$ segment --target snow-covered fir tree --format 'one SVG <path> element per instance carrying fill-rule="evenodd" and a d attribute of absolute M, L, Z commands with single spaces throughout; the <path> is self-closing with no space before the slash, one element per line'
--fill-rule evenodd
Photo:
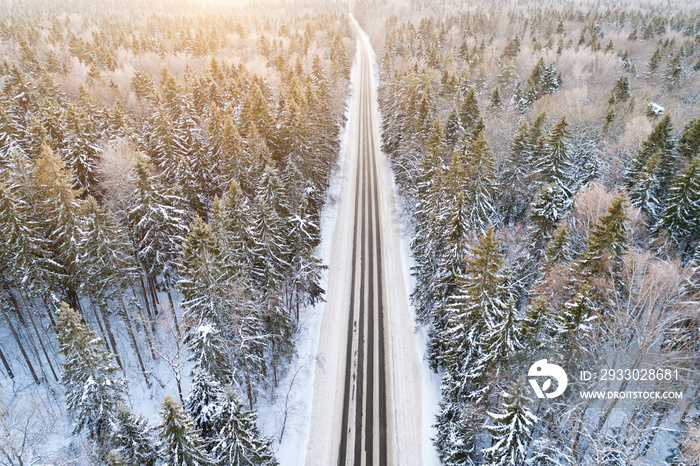
<path fill-rule="evenodd" d="M 119 369 L 113 361 L 114 356 L 104 348 L 104 340 L 95 336 L 77 313 L 63 302 L 57 315 L 57 335 L 59 342 L 59 350 L 64 358 L 62 380 L 65 390 L 67 407 L 75 422 L 75 432 L 85 431 L 89 437 L 100 445 L 108 441 L 114 417 L 126 391 L 126 380 L 118 375 Z"/>
<path fill-rule="evenodd" d="M 513 466 L 524 464 L 532 435 L 532 431 L 538 420 L 526 405 L 531 401 L 526 394 L 525 379 L 524 375 L 513 382 L 501 395 L 503 399 L 500 413 L 488 413 L 490 421 L 486 428 L 492 436 L 492 445 L 482 451 L 491 464 L 501 466 Z"/>
<path fill-rule="evenodd" d="M 667 206 L 662 215 L 661 222 L 678 246 L 685 261 L 689 260 L 700 243 L 700 155 L 694 157 L 685 169 L 678 174 L 666 200 Z"/>
<path fill-rule="evenodd" d="M 162 420 L 158 430 L 162 442 L 160 456 L 163 466 L 212 466 L 216 463 L 209 456 L 205 447 L 205 443 L 193 422 L 175 399 L 167 395 L 162 404 L 160 412 Z"/>
<path fill-rule="evenodd" d="M 158 446 L 155 434 L 154 429 L 149 426 L 146 420 L 134 414 L 124 405 L 119 405 L 112 421 L 112 434 L 111 438 L 112 446 L 112 451 L 116 453 L 124 464 L 139 466 L 151 466 L 155 465 L 158 457 Z"/>
<path fill-rule="evenodd" d="M 213 442 L 212 453 L 220 464 L 247 466 L 272 466 L 278 464 L 271 448 L 270 440 L 261 435 L 256 424 L 256 414 L 251 410 L 246 410 L 238 395 L 232 387 L 228 386 L 224 390 L 214 415 L 214 423 L 217 434 Z"/>

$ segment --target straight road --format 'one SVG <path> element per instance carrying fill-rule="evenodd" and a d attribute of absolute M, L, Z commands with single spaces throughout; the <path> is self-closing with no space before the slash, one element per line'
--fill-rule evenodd
<path fill-rule="evenodd" d="M 356 181 L 351 280 L 348 313 L 346 357 L 341 434 L 338 457 L 338 465 L 387 464 L 387 384 L 385 342 L 385 324 L 381 235 L 379 200 L 377 190 L 377 165 L 371 107 L 369 53 L 361 40 L 358 52 L 360 74 L 359 97 L 358 165 L 356 173 Z"/>
<path fill-rule="evenodd" d="M 369 42 L 358 25 L 357 53 L 353 73 L 353 95 L 348 122 L 345 160 L 330 264 L 328 288 L 320 332 L 315 373 L 311 425 L 305 461 L 306 465 L 383 465 L 417 465 L 422 463 L 421 426 L 421 376 L 419 359 L 404 279 L 404 267 L 399 248 L 400 240 L 394 202 L 393 183 L 386 158 L 379 148 L 379 114 L 377 108 L 373 58 Z"/>

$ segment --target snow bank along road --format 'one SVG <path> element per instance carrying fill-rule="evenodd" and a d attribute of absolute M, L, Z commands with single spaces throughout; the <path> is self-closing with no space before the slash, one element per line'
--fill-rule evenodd
<path fill-rule="evenodd" d="M 359 36 L 353 82 L 353 97 L 350 110 L 348 142 L 330 265 L 329 285 L 319 339 L 310 435 L 306 458 L 307 465 L 408 465 L 421 463 L 421 387 L 420 368 L 404 281 L 397 220 L 395 215 L 392 182 L 386 159 L 379 149 L 378 113 L 371 47 L 367 38 L 356 24 Z"/>

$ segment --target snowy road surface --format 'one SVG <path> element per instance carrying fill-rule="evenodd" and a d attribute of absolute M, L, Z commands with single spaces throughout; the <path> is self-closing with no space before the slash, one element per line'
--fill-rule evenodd
<path fill-rule="evenodd" d="M 376 82 L 370 43 L 358 27 L 356 66 L 357 70 L 350 111 L 346 156 L 331 257 L 328 289 L 318 346 L 311 425 L 306 461 L 307 465 L 412 465 L 421 463 L 421 371 L 406 291 L 391 176 L 386 158 L 379 148 L 379 117 L 376 98 Z"/>

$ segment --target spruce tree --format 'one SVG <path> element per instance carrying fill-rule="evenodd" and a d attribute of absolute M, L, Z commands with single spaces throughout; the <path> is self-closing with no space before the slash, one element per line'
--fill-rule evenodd
<path fill-rule="evenodd" d="M 545 183 L 556 183 L 570 198 L 573 187 L 570 139 L 570 134 L 565 115 L 556 124 L 548 136 L 546 137 L 543 157 L 537 161 L 537 166 Z"/>
<path fill-rule="evenodd" d="M 75 432 L 86 431 L 89 437 L 100 445 L 106 442 L 110 434 L 112 423 L 126 390 L 126 381 L 117 375 L 119 369 L 113 362 L 113 355 L 104 348 L 104 339 L 96 337 L 76 312 L 63 302 L 57 315 L 57 335 L 59 342 L 59 351 L 64 357 L 62 380 L 65 390 L 67 407 L 75 422 Z"/>
<path fill-rule="evenodd" d="M 488 413 L 492 423 L 486 427 L 493 439 L 491 447 L 481 450 L 491 464 L 500 466 L 524 464 L 534 425 L 539 419 L 528 409 L 527 404 L 532 401 L 526 396 L 525 377 L 521 376 L 508 387 L 501 395 L 503 399 L 501 405 L 502 413 Z"/>
<path fill-rule="evenodd" d="M 678 142 L 677 149 L 678 154 L 685 160 L 690 160 L 700 153 L 700 118 L 695 118 L 686 125 Z"/>
<path fill-rule="evenodd" d="M 529 129 L 526 121 L 519 126 L 518 131 L 514 138 L 510 143 L 507 161 L 504 166 L 499 182 L 500 187 L 507 187 L 507 189 L 501 189 L 498 196 L 501 210 L 506 224 L 512 223 L 521 219 L 529 204 L 533 189 L 531 181 L 532 163 L 532 149 L 530 144 Z"/>
<path fill-rule="evenodd" d="M 580 263 L 584 270 L 584 274 L 595 275 L 602 273 L 611 277 L 616 285 L 620 285 L 623 263 L 623 256 L 627 253 L 629 246 L 629 238 L 627 228 L 626 194 L 622 193 L 613 200 L 606 214 L 600 217 L 599 222 L 590 227 L 587 250 L 580 259 Z"/>
<path fill-rule="evenodd" d="M 569 241 L 566 224 L 558 226 L 551 239 L 547 244 L 545 249 L 544 258 L 541 267 L 541 272 L 545 273 L 554 266 L 563 265 L 569 263 L 572 259 L 572 253 L 569 246 Z"/>
<path fill-rule="evenodd" d="M 82 221 L 78 193 L 71 186 L 71 173 L 67 171 L 64 163 L 48 146 L 44 146 L 42 156 L 37 162 L 33 175 L 35 194 L 35 211 L 41 222 L 44 237 L 48 239 L 46 249 L 49 255 L 51 268 L 46 275 L 52 285 L 62 292 L 68 302 L 75 308 L 80 310 L 78 292 L 80 273 L 79 250 L 80 228 Z"/>
<path fill-rule="evenodd" d="M 664 202 L 678 166 L 677 154 L 674 149 L 676 144 L 670 115 L 666 115 L 654 128 L 652 132 L 642 145 L 641 149 L 632 160 L 626 176 L 626 182 L 633 205 L 641 208 L 649 216 L 650 224 L 655 224 L 664 206 Z"/>
<path fill-rule="evenodd" d="M 592 334 L 592 322 L 598 318 L 597 311 L 592 301 L 590 288 L 584 284 L 576 293 L 572 300 L 565 303 L 562 312 L 555 321 L 554 331 L 562 340 L 566 349 L 574 352 L 577 348 L 586 345 L 586 338 Z"/>
<path fill-rule="evenodd" d="M 162 421 L 158 431 L 162 442 L 160 459 L 165 466 L 211 466 L 215 464 L 207 453 L 204 442 L 201 437 L 200 433 L 195 427 L 193 422 L 183 410 L 180 404 L 168 394 L 162 403 L 160 413 Z"/>
<path fill-rule="evenodd" d="M 631 96 L 629 86 L 629 77 L 625 74 L 618 79 L 615 84 L 613 88 L 613 94 L 618 101 L 626 101 Z"/>
<path fill-rule="evenodd" d="M 270 440 L 261 435 L 256 424 L 256 416 L 254 412 L 245 409 L 238 395 L 230 385 L 225 390 L 220 401 L 215 417 L 215 427 L 217 435 L 213 443 L 212 453 L 220 464 L 247 466 L 272 466 L 278 464 L 271 448 Z"/>
<path fill-rule="evenodd" d="M 161 177 L 154 172 L 154 167 L 146 157 L 140 157 L 136 164 L 137 188 L 134 194 L 134 204 L 128 214 L 128 223 L 137 258 L 147 277 L 155 284 L 160 276 L 164 278 L 166 286 L 170 288 L 177 279 L 177 258 L 180 251 L 180 246 L 187 231 L 186 221 L 187 215 L 182 209 L 182 200 L 167 190 L 163 184 Z"/>
<path fill-rule="evenodd" d="M 526 348 L 533 349 L 537 349 L 544 344 L 540 337 L 543 330 L 550 330 L 547 328 L 550 321 L 550 308 L 546 298 L 543 295 L 537 298 L 526 307 L 524 316 L 520 322 L 520 332 L 523 344 Z"/>
<path fill-rule="evenodd" d="M 679 173 L 673 185 L 669 191 L 669 195 L 665 202 L 667 206 L 663 213 L 661 220 L 662 225 L 667 229 L 671 237 L 676 242 L 685 262 L 689 260 L 700 243 L 700 155 L 696 155 L 683 171 Z"/>
<path fill-rule="evenodd" d="M 112 451 L 118 454 L 124 464 L 138 466 L 151 466 L 155 465 L 158 457 L 157 443 L 154 435 L 153 429 L 149 427 L 146 420 L 133 414 L 125 405 L 119 405 L 113 420 L 111 441 L 113 445 Z"/>
<path fill-rule="evenodd" d="M 481 130 L 468 151 L 463 147 L 463 153 L 465 169 L 465 199 L 467 207 L 470 229 L 481 233 L 494 218 L 494 201 L 496 190 L 495 158 L 484 135 L 485 131 Z"/>
<path fill-rule="evenodd" d="M 502 323 L 508 312 L 508 301 L 510 297 L 504 266 L 504 257 L 500 251 L 500 245 L 496 239 L 493 227 L 489 226 L 477 244 L 471 251 L 471 256 L 467 259 L 464 275 L 458 276 L 459 293 L 453 297 L 453 302 L 448 311 L 448 326 L 443 335 L 446 349 L 441 359 L 447 372 L 455 374 L 455 379 L 464 377 L 477 381 L 484 375 L 485 366 L 472 367 L 473 362 L 480 358 L 484 350 L 484 337 L 488 331 Z M 481 392 L 480 387 L 476 387 L 476 392 Z"/>
<path fill-rule="evenodd" d="M 219 400 L 223 392 L 220 382 L 212 376 L 212 374 L 202 367 L 195 367 L 191 374 L 192 381 L 189 393 L 185 401 L 184 406 L 187 412 L 197 427 L 201 431 L 202 437 L 206 440 L 210 440 L 215 433 L 214 427 L 214 417 L 218 406 Z"/>
<path fill-rule="evenodd" d="M 545 245 L 551 238 L 559 223 L 566 215 L 571 206 L 571 201 L 565 190 L 558 183 L 551 183 L 542 186 L 538 191 L 532 204 L 530 210 L 530 219 L 532 223 L 530 230 L 530 249 L 534 257 L 539 257 L 542 250 Z"/>

